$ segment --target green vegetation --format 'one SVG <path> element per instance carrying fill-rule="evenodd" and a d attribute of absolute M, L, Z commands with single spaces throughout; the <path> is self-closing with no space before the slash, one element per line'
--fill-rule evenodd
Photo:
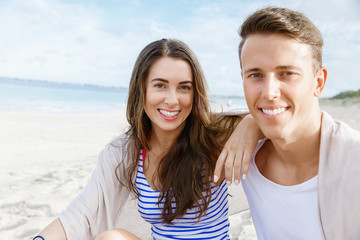
<path fill-rule="evenodd" d="M 360 89 L 357 91 L 348 91 L 342 92 L 330 98 L 333 99 L 338 99 L 355 98 L 359 98 L 360 96 Z"/>
<path fill-rule="evenodd" d="M 320 105 L 344 106 L 357 105 L 359 105 L 360 103 L 360 89 L 357 91 L 345 91 L 338 94 L 332 97 L 328 98 L 320 98 Z"/>

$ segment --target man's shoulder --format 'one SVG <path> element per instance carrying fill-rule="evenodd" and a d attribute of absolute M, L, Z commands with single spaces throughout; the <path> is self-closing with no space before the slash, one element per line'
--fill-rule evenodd
<path fill-rule="evenodd" d="M 322 130 L 322 137 L 330 138 L 337 141 L 348 144 L 352 144 L 359 145 L 360 148 L 360 131 L 354 129 L 346 123 L 340 120 L 336 120 L 331 117 L 328 113 L 324 112 L 323 111 Z"/>

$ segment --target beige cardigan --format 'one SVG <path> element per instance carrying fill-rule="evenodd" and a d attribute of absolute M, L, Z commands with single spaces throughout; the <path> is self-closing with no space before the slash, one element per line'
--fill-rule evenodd
<path fill-rule="evenodd" d="M 123 134 L 106 146 L 99 156 L 98 162 L 89 182 L 81 193 L 69 205 L 65 210 L 60 213 L 59 217 L 67 236 L 67 239 L 72 240 L 93 239 L 106 230 L 120 227 L 119 224 L 122 219 L 120 219 L 122 210 L 130 194 L 129 190 L 125 187 L 121 185 L 116 177 L 115 172 L 116 167 L 120 164 L 118 169 L 120 177 L 124 176 L 124 172 L 130 164 L 126 159 L 126 135 Z"/>
<path fill-rule="evenodd" d="M 360 239 L 360 132 L 351 128 L 346 124 L 340 121 L 333 120 L 329 114 L 323 112 L 321 132 L 320 155 L 319 170 L 318 177 L 319 181 L 318 185 L 319 205 L 320 219 L 323 232 L 324 238 L 328 240 L 353 239 Z"/>
<path fill-rule="evenodd" d="M 131 197 L 128 189 L 120 184 L 115 174 L 115 168 L 120 164 L 118 171 L 120 178 L 124 176 L 125 171 L 128 167 L 130 163 L 126 160 L 127 136 L 124 134 L 115 139 L 109 144 L 105 148 L 99 156 L 98 162 L 89 182 L 81 193 L 71 202 L 67 208 L 60 213 L 59 217 L 69 240 L 83 240 L 93 239 L 105 231 L 114 228 L 124 228 L 134 233 L 142 239 L 151 239 L 151 226 L 141 218 L 137 211 L 136 201 Z M 249 209 L 243 189 L 234 185 L 229 188 L 230 197 L 229 198 L 229 215 Z"/>

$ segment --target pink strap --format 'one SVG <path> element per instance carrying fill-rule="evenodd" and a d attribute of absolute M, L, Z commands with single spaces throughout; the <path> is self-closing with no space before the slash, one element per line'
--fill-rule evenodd
<path fill-rule="evenodd" d="M 143 148 L 142 150 L 143 162 L 143 167 L 144 165 L 144 164 L 146 156 L 146 148 Z"/>
<path fill-rule="evenodd" d="M 143 161 L 143 165 L 144 167 L 144 163 L 146 158 L 146 148 L 144 148 L 142 149 Z M 150 140 L 151 132 L 151 128 L 150 131 L 149 131 L 147 139 Z"/>

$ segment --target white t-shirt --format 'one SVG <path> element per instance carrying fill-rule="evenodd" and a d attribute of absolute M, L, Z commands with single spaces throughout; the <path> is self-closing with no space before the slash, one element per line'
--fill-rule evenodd
<path fill-rule="evenodd" d="M 264 177 L 259 171 L 254 161 L 256 153 L 263 143 L 263 141 L 258 147 L 252 158 L 247 179 L 241 182 L 247 197 L 256 231 L 259 240 L 266 239 L 272 239 L 277 240 L 282 239 L 301 240 L 305 239 L 308 240 L 323 239 L 320 225 L 318 201 L 318 175 L 311 179 L 298 185 L 286 186 L 277 184 Z"/>

